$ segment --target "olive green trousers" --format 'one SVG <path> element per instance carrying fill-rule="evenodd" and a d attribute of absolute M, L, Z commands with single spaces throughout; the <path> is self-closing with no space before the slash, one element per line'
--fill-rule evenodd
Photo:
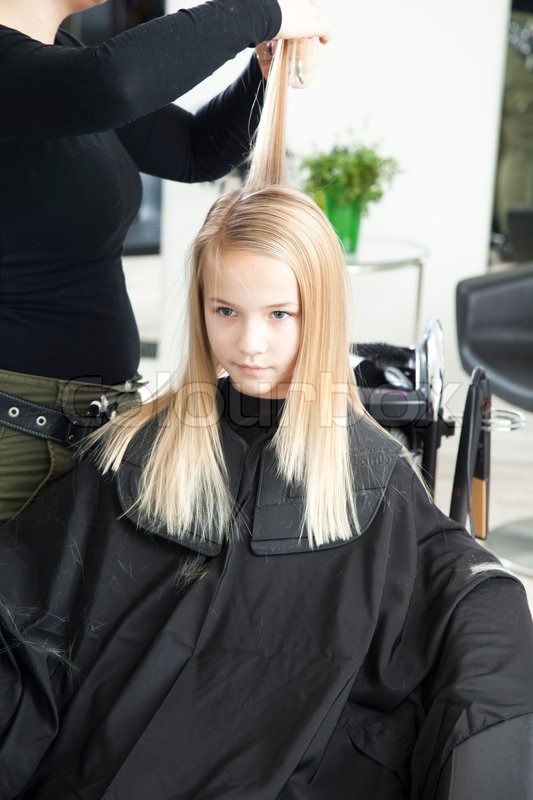
<path fill-rule="evenodd" d="M 74 466 L 76 448 L 10 428 L 0 422 L 0 525 L 12 519 L 26 507 L 48 485 L 68 472 Z M 112 387 L 75 381 L 66 381 L 0 370 L 0 391 L 65 413 L 71 420 L 73 416 L 86 417 L 89 405 L 105 395 L 110 403 L 116 404 L 116 413 L 122 413 L 140 404 L 139 376 L 135 376 L 131 381 Z"/>

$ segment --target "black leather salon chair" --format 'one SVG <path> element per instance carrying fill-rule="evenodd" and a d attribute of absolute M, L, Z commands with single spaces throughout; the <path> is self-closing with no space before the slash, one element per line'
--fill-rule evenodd
<path fill-rule="evenodd" d="M 459 281 L 456 292 L 457 333 L 461 362 L 468 374 L 478 365 L 483 366 L 491 383 L 494 394 L 524 410 L 533 411 L 533 263 L 518 266 L 507 271 L 491 273 Z"/>
<path fill-rule="evenodd" d="M 525 411 L 533 412 L 533 264 L 529 263 L 501 272 L 497 272 L 465 279 L 458 283 L 456 293 L 456 309 L 458 344 L 462 366 L 469 374 L 477 365 L 483 368 L 495 395 Z M 533 518 L 510 523 L 489 531 L 487 546 L 517 572 L 533 576 Z"/>

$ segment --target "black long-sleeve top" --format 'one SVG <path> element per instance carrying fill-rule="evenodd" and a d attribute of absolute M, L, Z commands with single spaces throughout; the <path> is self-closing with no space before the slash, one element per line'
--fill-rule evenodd
<path fill-rule="evenodd" d="M 172 103 L 240 50 L 276 35 L 282 20 L 277 0 L 215 0 L 194 8 L 160 17 L 93 47 L 82 47 L 69 35 L 60 31 L 54 45 L 45 45 L 0 24 L 0 369 L 67 379 L 86 378 L 112 384 L 129 378 L 139 365 L 139 336 L 124 281 L 120 254 L 126 233 L 139 208 L 142 193 L 139 171 L 183 182 L 213 180 L 243 161 L 259 116 L 258 92 L 262 89 L 261 75 L 254 58 L 236 82 L 193 115 Z"/>

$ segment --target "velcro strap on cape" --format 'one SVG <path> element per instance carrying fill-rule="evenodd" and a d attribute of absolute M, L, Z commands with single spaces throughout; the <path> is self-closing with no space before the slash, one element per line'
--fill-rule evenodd
<path fill-rule="evenodd" d="M 318 547 L 312 547 L 303 521 L 304 513 L 304 502 L 299 493 L 287 485 L 280 476 L 273 455 L 267 450 L 263 456 L 253 523 L 252 548 L 257 555 L 272 555 L 338 547 L 356 539 L 367 530 L 373 520 L 382 501 L 401 450 L 401 445 L 378 431 L 376 436 L 356 444 L 351 453 L 352 468 L 356 487 L 356 505 L 358 525 L 350 539 L 334 540 Z"/>

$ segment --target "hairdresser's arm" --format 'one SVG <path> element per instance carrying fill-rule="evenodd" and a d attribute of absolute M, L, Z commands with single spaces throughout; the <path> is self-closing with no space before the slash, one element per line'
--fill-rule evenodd
<path fill-rule="evenodd" d="M 246 70 L 233 84 L 194 114 L 173 105 L 169 105 L 131 123 L 118 131 L 119 136 L 140 170 L 156 176 L 186 182 L 193 182 L 216 179 L 242 163 L 249 154 L 250 142 L 259 122 L 265 84 L 263 78 L 267 76 L 272 50 L 265 42 L 257 48 L 257 56 L 253 56 Z M 311 19 L 311 24 L 324 32 L 323 40 L 327 38 L 326 28 L 315 8 L 306 0 L 280 0 L 283 22 L 280 35 L 286 35 L 293 30 L 302 30 L 302 20 Z"/>
<path fill-rule="evenodd" d="M 44 45 L 11 29 L 0 27 L 0 96 L 2 100 L 2 113 L 0 117 L 0 137 L 32 138 L 77 135 L 117 128 L 168 104 L 186 92 L 243 49 L 273 37 L 281 30 L 281 12 L 277 0 L 214 0 L 191 9 L 186 9 L 158 18 L 118 35 L 100 46 L 86 47 Z"/>
<path fill-rule="evenodd" d="M 185 182 L 193 182 L 217 179 L 242 163 L 248 155 L 251 139 L 259 120 L 264 90 L 264 83 L 255 55 L 241 76 L 229 87 L 194 114 L 174 105 L 170 105 L 132 123 L 117 132 L 124 145 L 141 171 L 164 178 Z"/>

